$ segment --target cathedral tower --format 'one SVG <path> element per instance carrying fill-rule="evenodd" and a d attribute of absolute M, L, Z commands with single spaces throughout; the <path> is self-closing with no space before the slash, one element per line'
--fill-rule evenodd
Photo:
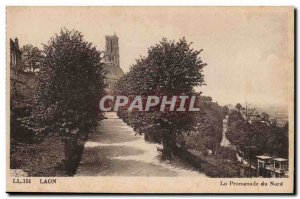
<path fill-rule="evenodd" d="M 105 53 L 104 62 L 109 65 L 119 66 L 119 52 L 118 37 L 115 35 L 111 36 L 105 36 L 106 42 L 105 49 Z"/>

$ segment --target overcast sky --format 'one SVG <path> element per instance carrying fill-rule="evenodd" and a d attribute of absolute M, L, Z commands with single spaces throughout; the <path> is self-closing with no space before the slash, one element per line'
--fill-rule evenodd
<path fill-rule="evenodd" d="M 204 95 L 212 96 L 213 100 L 223 105 L 229 103 L 245 102 L 258 103 L 274 103 L 287 104 L 289 91 L 288 87 L 289 73 L 293 65 L 292 52 L 293 48 L 292 37 L 292 9 L 283 8 L 273 9 L 260 8 L 252 9 L 241 8 L 237 9 L 229 8 L 162 8 L 101 8 L 97 7 L 89 8 L 61 8 L 57 7 L 43 8 L 36 7 L 34 8 L 8 8 L 7 15 L 7 37 L 18 37 L 20 45 L 31 44 L 41 48 L 41 43 L 46 43 L 50 37 L 59 32 L 62 27 L 81 31 L 86 39 L 96 45 L 99 50 L 104 50 L 105 36 L 116 33 L 119 38 L 120 52 L 120 65 L 124 72 L 128 72 L 130 66 L 141 55 L 146 55 L 148 47 L 157 43 L 164 37 L 177 40 L 185 35 L 187 41 L 193 42 L 194 49 L 203 49 L 201 56 L 204 62 L 208 64 L 204 69 L 205 80 L 207 85 L 200 88 Z"/>

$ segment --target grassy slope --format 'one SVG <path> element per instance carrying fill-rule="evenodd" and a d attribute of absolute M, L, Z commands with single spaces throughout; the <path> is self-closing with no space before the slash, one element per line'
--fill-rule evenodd
<path fill-rule="evenodd" d="M 12 150 L 10 160 L 11 158 L 11 169 L 21 169 L 28 173 L 29 176 L 66 176 L 65 171 L 64 173 L 62 161 L 64 157 L 63 149 L 63 144 L 59 137 L 50 137 L 45 139 L 42 143 L 34 144 L 29 144 L 14 142 L 12 142 L 11 146 Z"/>

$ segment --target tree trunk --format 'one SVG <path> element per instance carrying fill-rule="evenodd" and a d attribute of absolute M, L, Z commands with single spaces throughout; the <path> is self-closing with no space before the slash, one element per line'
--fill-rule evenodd
<path fill-rule="evenodd" d="M 176 143 L 173 143 L 172 140 L 172 136 L 171 138 L 170 134 L 165 134 L 162 139 L 163 148 L 162 155 L 162 160 L 171 160 L 172 158 L 172 145 Z"/>
<path fill-rule="evenodd" d="M 149 132 L 147 131 L 145 132 L 144 133 L 144 140 L 147 141 L 151 141 L 150 138 Z"/>
<path fill-rule="evenodd" d="M 65 157 L 64 160 L 64 164 L 67 175 L 71 176 L 74 175 L 76 168 L 76 163 L 78 158 L 77 157 L 77 138 L 74 136 L 73 136 L 68 139 L 65 139 L 64 142 L 64 153 Z"/>
<path fill-rule="evenodd" d="M 171 148 L 168 143 L 163 142 L 163 147 L 162 156 L 162 160 L 171 160 L 172 158 L 172 152 Z"/>

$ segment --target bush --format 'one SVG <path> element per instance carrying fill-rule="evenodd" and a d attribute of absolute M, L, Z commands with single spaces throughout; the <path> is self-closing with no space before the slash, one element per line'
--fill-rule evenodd
<path fill-rule="evenodd" d="M 221 159 L 233 161 L 237 161 L 236 151 L 233 148 L 220 146 L 220 148 L 218 150 L 218 155 L 219 155 Z"/>
<path fill-rule="evenodd" d="M 30 106 L 18 107 L 12 106 L 11 108 L 10 115 L 10 137 L 16 141 L 26 143 L 33 143 L 37 141 L 38 141 L 35 136 L 35 133 L 29 129 L 22 126 L 22 123 L 21 118 L 25 117 L 29 117 L 31 113 L 32 109 Z"/>

